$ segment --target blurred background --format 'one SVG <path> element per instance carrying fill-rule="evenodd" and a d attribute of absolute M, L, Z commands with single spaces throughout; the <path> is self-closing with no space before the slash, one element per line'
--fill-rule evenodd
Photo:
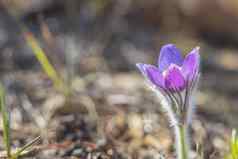
<path fill-rule="evenodd" d="M 142 158 L 162 153 L 170 157 L 173 151 L 171 135 L 166 121 L 152 92 L 147 89 L 143 78 L 135 66 L 137 62 L 155 64 L 162 44 L 173 43 L 186 54 L 196 46 L 200 46 L 202 56 L 200 87 L 196 95 L 197 99 L 197 112 L 192 129 L 192 133 L 194 137 L 194 150 L 197 144 L 203 144 L 206 158 L 220 158 L 226 151 L 227 140 L 232 128 L 238 128 L 238 60 L 238 0 L 180 0 L 174 1 L 160 0 L 32 0 L 0 0 L 0 77 L 8 92 L 7 101 L 12 118 L 13 146 L 21 145 L 37 134 L 41 134 L 43 139 L 39 158 L 66 157 L 72 156 L 81 157 L 96 152 L 112 158 Z M 53 66 L 70 87 L 73 93 L 69 99 L 55 89 L 52 82 L 44 71 L 32 50 L 28 45 L 24 37 L 26 30 L 35 37 Z M 91 148 L 89 153 L 87 147 Z"/>

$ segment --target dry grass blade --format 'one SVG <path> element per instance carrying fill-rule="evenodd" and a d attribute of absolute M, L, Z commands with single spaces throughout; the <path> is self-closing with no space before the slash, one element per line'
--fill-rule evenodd
<path fill-rule="evenodd" d="M 20 155 L 21 156 L 25 155 L 30 152 L 30 150 L 32 147 L 34 145 L 40 141 L 41 137 L 39 136 L 37 137 L 25 145 L 21 148 L 16 151 L 12 156 L 11 158 L 13 159 L 17 159 Z"/>
<path fill-rule="evenodd" d="M 38 42 L 37 40 L 31 32 L 27 31 L 25 31 L 23 35 L 24 35 L 25 38 L 28 45 L 29 45 L 37 59 L 40 63 L 44 71 L 53 82 L 56 89 L 63 92 L 66 95 L 68 95 L 69 91 L 68 92 L 68 87 L 66 86 L 64 82 L 59 75 L 53 66 L 49 61 L 45 53 L 41 47 L 40 47 Z"/>

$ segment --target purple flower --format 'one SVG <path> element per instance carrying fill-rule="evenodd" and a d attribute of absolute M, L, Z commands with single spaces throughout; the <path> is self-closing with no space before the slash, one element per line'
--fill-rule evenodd
<path fill-rule="evenodd" d="M 199 64 L 200 60 L 199 49 L 198 47 L 194 48 L 183 60 L 183 58 L 179 50 L 172 44 L 166 44 L 168 45 L 164 45 L 161 49 L 160 54 L 158 61 L 158 66 L 151 65 L 147 64 L 138 63 L 137 66 L 144 76 L 154 85 L 158 88 L 167 91 L 173 91 L 171 92 L 178 91 L 183 91 L 185 88 L 192 87 L 192 86 L 194 82 L 197 78 L 199 71 Z"/>

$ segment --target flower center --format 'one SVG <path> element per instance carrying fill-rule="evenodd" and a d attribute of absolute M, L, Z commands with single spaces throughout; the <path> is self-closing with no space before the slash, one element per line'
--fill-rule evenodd
<path fill-rule="evenodd" d="M 182 69 L 183 68 L 173 63 L 169 65 L 169 67 L 162 72 L 162 76 L 165 78 L 168 74 L 171 68 L 175 67 L 179 69 L 181 71 Z"/>

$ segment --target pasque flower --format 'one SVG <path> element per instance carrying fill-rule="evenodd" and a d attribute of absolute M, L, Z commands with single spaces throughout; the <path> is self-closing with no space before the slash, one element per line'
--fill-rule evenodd
<path fill-rule="evenodd" d="M 172 44 L 167 44 L 162 47 L 158 61 L 158 65 L 157 66 L 146 64 L 138 63 L 137 66 L 145 77 L 154 85 L 160 89 L 174 92 L 177 91 L 181 91 L 188 87 L 192 86 L 193 82 L 196 78 L 198 76 L 199 66 L 200 57 L 199 52 L 199 48 L 197 47 L 192 50 L 183 60 L 183 58 L 179 50 Z"/>
<path fill-rule="evenodd" d="M 149 82 L 150 86 L 152 86 L 152 90 L 157 94 L 160 101 L 161 105 L 167 113 L 169 120 L 174 129 L 176 141 L 177 159 L 189 159 L 189 151 L 190 147 L 187 132 L 192 120 L 194 106 L 192 102 L 193 93 L 196 87 L 198 81 L 199 75 L 199 66 L 200 62 L 199 47 L 195 48 L 183 58 L 181 54 L 179 49 L 177 49 L 175 45 L 171 44 L 167 44 L 162 47 L 160 53 L 157 66 L 148 64 L 139 63 L 136 65 Z"/>

